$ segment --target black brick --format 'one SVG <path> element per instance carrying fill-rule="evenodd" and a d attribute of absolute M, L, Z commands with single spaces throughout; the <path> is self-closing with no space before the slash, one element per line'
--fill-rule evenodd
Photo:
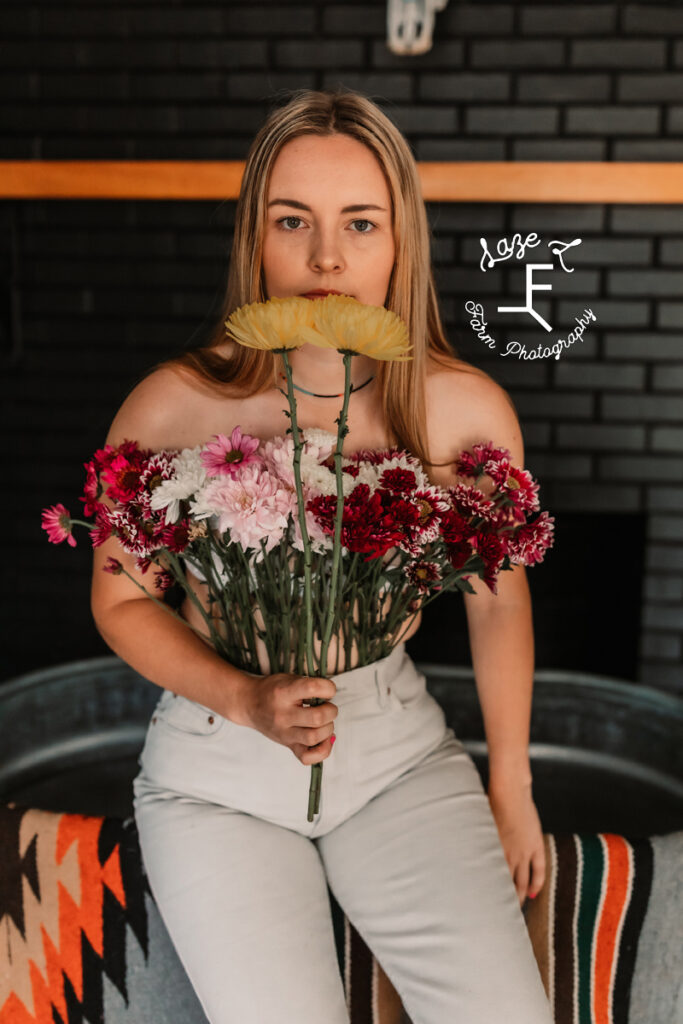
<path fill-rule="evenodd" d="M 650 487 L 647 491 L 647 506 L 649 510 L 659 512 L 668 511 L 683 511 L 683 487 L 669 486 L 671 487 Z"/>
<path fill-rule="evenodd" d="M 502 35 L 513 31 L 513 10 L 514 4 L 502 4 L 496 3 L 483 5 L 479 3 L 450 3 L 446 8 L 444 12 L 437 15 L 435 26 L 435 34 L 439 33 L 459 35 L 476 35 L 491 34 Z"/>
<path fill-rule="evenodd" d="M 608 334 L 604 336 L 605 354 L 608 359 L 675 360 L 683 358 L 683 340 L 679 337 L 666 336 L 656 332 L 649 334 Z"/>
<path fill-rule="evenodd" d="M 683 405 L 683 365 L 675 366 L 659 366 L 654 368 L 653 379 L 653 388 L 658 391 L 677 390 L 681 391 L 681 401 Z"/>
<path fill-rule="evenodd" d="M 553 452 L 539 453 L 527 459 L 527 466 L 534 476 L 542 480 L 550 480 L 554 479 L 561 480 L 571 479 L 588 481 L 591 476 L 591 459 L 587 456 L 558 454 Z"/>
<path fill-rule="evenodd" d="M 391 105 L 383 108 L 388 117 L 405 133 L 436 134 L 451 135 L 458 129 L 457 112 L 453 107 L 417 105 L 413 106 L 399 106 Z"/>
<path fill-rule="evenodd" d="M 683 545 L 660 545 L 654 544 L 649 547 L 648 552 L 647 565 L 649 569 L 679 570 L 683 569 Z"/>
<path fill-rule="evenodd" d="M 322 6 L 322 30 L 325 35 L 346 35 L 353 38 L 364 35 L 380 36 L 386 34 L 386 7 L 365 5 L 361 12 L 357 8 L 341 5 Z"/>
<path fill-rule="evenodd" d="M 544 66 L 555 67 L 562 64 L 563 45 L 560 41 L 547 40 L 521 41 L 517 39 L 507 40 L 502 39 L 494 41 L 479 41 L 472 43 L 470 59 L 473 67 L 492 67 L 497 69 L 503 67 L 519 67 L 525 69 Z"/>
<path fill-rule="evenodd" d="M 274 44 L 275 61 L 280 67 L 311 68 L 325 68 L 330 66 L 343 67 L 354 67 L 362 63 L 363 57 L 363 48 L 361 43 L 348 40 L 333 41 L 329 40 L 322 40 L 314 41 L 303 40 L 278 42 Z"/>
<path fill-rule="evenodd" d="M 515 395 L 515 403 L 520 415 L 536 417 L 541 416 L 553 419 L 560 418 L 574 417 L 578 419 L 587 419 L 591 417 L 593 406 L 593 400 L 591 395 L 574 393 L 566 394 L 539 394 L 527 391 L 517 391 Z"/>
<path fill-rule="evenodd" d="M 466 130 L 472 134 L 554 134 L 557 130 L 559 114 L 556 108 L 523 107 L 517 106 L 473 107 L 466 112 Z"/>
<path fill-rule="evenodd" d="M 504 142 L 500 140 L 472 140 L 458 137 L 453 139 L 416 140 L 415 149 L 417 160 L 430 161 L 490 161 L 503 160 L 505 156 Z"/>
<path fill-rule="evenodd" d="M 668 634 L 655 632 L 646 632 L 642 634 L 640 650 L 644 656 L 650 658 L 658 658 L 667 661 L 674 661 L 680 658 L 681 654 L 681 641 L 679 637 L 672 634 Z"/>
<path fill-rule="evenodd" d="M 522 33 L 552 35 L 550 34 L 569 35 L 608 33 L 614 31 L 616 24 L 616 10 L 613 4 L 596 5 L 590 4 L 556 4 L 552 5 L 523 7 L 520 12 Z"/>
<path fill-rule="evenodd" d="M 544 232 L 563 232 L 602 231 L 604 226 L 604 207 L 588 204 L 574 204 L 544 203 L 542 204 L 519 204 L 514 207 L 512 213 L 512 230 L 517 231 L 535 231 L 541 238 Z"/>
<path fill-rule="evenodd" d="M 84 101 L 84 100 L 101 101 L 126 99 L 133 95 L 130 88 L 128 75 L 122 72 L 103 73 L 91 72 L 76 74 L 61 71 L 56 74 L 46 73 L 40 76 L 40 90 L 43 97 L 50 100 L 58 100 L 62 99 Z M 159 95 L 167 98 L 169 93 Z"/>
<path fill-rule="evenodd" d="M 233 7 L 226 5 L 223 10 L 214 12 L 224 21 L 222 27 L 217 30 L 234 35 L 253 35 L 264 37 L 271 35 L 285 36 L 313 35 L 316 30 L 316 13 L 313 5 L 301 6 L 274 6 L 265 11 L 256 6 Z"/>
<path fill-rule="evenodd" d="M 575 73 L 571 74 L 554 73 L 540 74 L 519 74 L 517 82 L 517 99 L 524 101 L 552 102 L 590 100 L 595 102 L 608 100 L 610 93 L 610 79 L 608 75 Z"/>
<path fill-rule="evenodd" d="M 584 40 L 571 43 L 570 64 L 579 67 L 594 67 L 601 70 L 607 67 L 631 69 L 640 67 L 647 68 L 659 67 L 664 68 L 666 61 L 666 45 L 664 41 L 651 41 L 613 39 L 609 40 Z"/>
<path fill-rule="evenodd" d="M 663 540 L 678 540 L 683 541 L 683 516 L 655 516 L 648 517 L 648 538 Z M 646 580 L 652 591 L 651 597 L 663 599 L 683 599 L 683 578 L 673 579 L 669 577 L 661 577 L 657 576 Z"/>
<path fill-rule="evenodd" d="M 631 455 L 627 457 L 616 456 L 602 457 L 598 460 L 599 475 L 605 479 L 616 479 L 628 481 L 636 479 L 645 482 L 659 482 L 666 480 L 675 483 L 683 482 L 683 463 L 680 458 L 657 457 L 648 454 L 640 456 Z"/>
<path fill-rule="evenodd" d="M 640 107 L 632 106 L 626 107 L 593 105 L 589 107 L 575 107 L 567 110 L 566 133 L 598 134 L 602 135 L 611 134 L 631 135 L 642 134 L 656 134 L 659 129 L 659 111 L 657 107 Z"/>
<path fill-rule="evenodd" d="M 626 161 L 683 162 L 683 140 L 642 139 L 640 140 L 621 140 L 615 141 L 613 149 L 613 159 L 617 161 Z"/>
<path fill-rule="evenodd" d="M 367 96 L 377 99 L 382 97 L 397 100 L 406 100 L 412 98 L 413 89 L 411 76 L 407 73 L 381 72 L 359 72 L 347 71 L 342 75 L 330 72 L 325 74 L 323 78 L 323 88 L 335 88 L 339 83 L 362 92 Z"/>
<path fill-rule="evenodd" d="M 608 271 L 607 278 L 607 291 L 611 295 L 650 296 L 654 297 L 675 295 L 681 293 L 681 272 L 642 268 L 635 270 L 618 270 Z"/>
<path fill-rule="evenodd" d="M 680 100 L 683 95 L 683 74 L 663 72 L 655 75 L 647 74 L 627 74 L 619 75 L 617 81 L 617 98 L 621 101 L 637 101 L 641 102 L 653 100 Z"/>
<path fill-rule="evenodd" d="M 683 206 L 669 204 L 639 205 L 616 205 L 612 207 L 611 218 L 611 226 L 614 231 L 619 232 L 654 234 L 683 234 Z"/>
<path fill-rule="evenodd" d="M 590 237 L 582 240 L 581 253 L 582 264 L 599 265 L 626 264 L 646 266 L 651 263 L 653 243 L 650 239 L 602 238 Z"/>
<path fill-rule="evenodd" d="M 555 383 L 560 387 L 593 388 L 611 390 L 642 390 L 645 378 L 645 370 L 644 366 L 634 364 L 620 365 L 616 366 L 604 363 L 583 363 L 579 365 L 565 360 L 560 359 L 557 363 L 555 369 Z"/>
<path fill-rule="evenodd" d="M 651 628 L 669 629 L 676 630 L 678 629 L 683 630 L 683 605 L 677 606 L 672 605 L 652 604 L 647 603 L 644 607 L 644 613 L 643 620 L 646 627 Z"/>
<path fill-rule="evenodd" d="M 302 88 L 315 88 L 315 77 L 313 73 L 295 72 L 257 71 L 253 72 L 231 73 L 223 77 L 226 95 L 234 99 L 253 101 L 254 99 L 271 98 L 277 93 L 283 90 L 287 91 Z"/>
<path fill-rule="evenodd" d="M 44 9 L 39 12 L 39 25 L 33 30 L 45 37 L 73 36 L 82 38 L 93 37 L 128 36 L 131 32 L 132 20 L 135 15 L 134 11 L 91 9 L 85 7 L 70 9 L 64 5 L 59 5 L 57 9 Z"/>
<path fill-rule="evenodd" d="M 621 450 L 640 451 L 645 449 L 645 428 L 641 426 L 619 426 L 600 423 L 587 425 L 583 424 L 562 423 L 557 425 L 557 443 L 560 448 L 584 450 Z"/>
<path fill-rule="evenodd" d="M 254 65 L 260 68 L 265 64 L 267 51 L 265 41 L 187 41 L 181 40 L 178 44 L 178 64 L 182 67 L 197 67 L 204 70 L 214 67 L 221 69 Z M 301 42 L 301 46 L 308 45 Z"/>
<path fill-rule="evenodd" d="M 604 140 L 526 139 L 513 140 L 512 158 L 516 160 L 527 161 L 556 161 L 560 162 L 573 161 L 605 160 L 608 145 Z"/>
<path fill-rule="evenodd" d="M 683 107 L 679 106 L 669 108 L 667 116 L 667 122 L 666 131 L 672 134 L 679 134 L 683 132 Z"/>
<path fill-rule="evenodd" d="M 418 78 L 418 94 L 421 99 L 430 100 L 464 100 L 470 102 L 477 102 L 495 100 L 507 100 L 510 96 L 510 78 L 507 74 L 461 72 L 453 74 L 424 74 Z"/>
<path fill-rule="evenodd" d="M 654 422 L 663 421 L 683 421 L 683 401 L 680 396 L 670 397 L 659 395 L 630 395 L 626 396 L 616 395 L 601 395 L 603 417 L 608 420 L 629 420 Z"/>
<path fill-rule="evenodd" d="M 660 262 L 667 264 L 683 264 L 683 239 L 663 239 L 660 245 Z"/>
<path fill-rule="evenodd" d="M 683 12 L 678 4 L 665 6 L 649 3 L 632 3 L 623 5 L 621 27 L 624 32 L 628 33 L 666 35 L 683 33 Z"/>
<path fill-rule="evenodd" d="M 664 302 L 657 307 L 657 325 L 662 328 L 667 329 L 676 329 L 683 328 L 683 302 L 677 303 L 672 302 L 668 303 Z"/>

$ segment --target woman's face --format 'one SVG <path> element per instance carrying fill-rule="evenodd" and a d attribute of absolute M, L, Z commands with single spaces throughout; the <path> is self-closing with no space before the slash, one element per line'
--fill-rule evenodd
<path fill-rule="evenodd" d="M 379 163 L 370 149 L 349 135 L 336 134 L 331 136 L 306 135 L 290 140 L 280 150 L 272 168 L 268 192 L 263 245 L 263 272 L 267 298 L 297 295 L 320 289 L 337 291 L 352 296 L 364 304 L 381 306 L 385 304 L 395 257 L 390 193 Z"/>

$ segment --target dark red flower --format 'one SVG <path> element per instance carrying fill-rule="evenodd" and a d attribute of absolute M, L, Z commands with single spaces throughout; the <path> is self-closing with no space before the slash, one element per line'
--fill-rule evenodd
<path fill-rule="evenodd" d="M 158 589 L 164 592 L 168 590 L 174 585 L 175 581 L 174 577 L 168 570 L 160 569 L 154 573 L 154 586 Z"/>

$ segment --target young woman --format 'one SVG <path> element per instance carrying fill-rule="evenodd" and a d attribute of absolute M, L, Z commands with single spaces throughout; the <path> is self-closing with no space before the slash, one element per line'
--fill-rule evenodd
<path fill-rule="evenodd" d="M 542 831 L 532 797 L 528 742 L 533 666 L 532 619 L 524 567 L 500 575 L 497 596 L 473 578 L 476 594 L 464 595 L 476 682 L 485 721 L 491 771 L 487 796 L 474 765 L 404 648 L 420 624 L 418 612 L 389 657 L 324 678 L 271 673 L 264 650 L 260 675 L 246 673 L 220 659 L 212 647 L 142 594 L 125 576 L 101 572 L 108 555 L 118 557 L 142 584 L 149 584 L 112 539 L 95 551 L 91 609 L 100 632 L 114 651 L 164 690 L 149 726 L 134 789 L 135 816 L 150 884 L 174 944 L 212 1024 L 292 1024 L 323 1019 L 332 1024 L 349 1021 L 335 950 L 327 884 L 391 979 L 414 1023 L 551 1024 L 550 1011 L 519 906 L 545 882 Z M 456 453 L 484 440 L 509 448 L 518 467 L 525 461 L 520 428 L 509 396 L 489 376 L 453 356 L 441 326 L 430 261 L 428 224 L 415 163 L 406 140 L 379 108 L 357 92 L 299 92 L 268 118 L 251 145 L 239 198 L 226 301 L 215 336 L 205 348 L 159 365 L 131 390 L 105 439 L 115 445 L 129 437 L 152 449 L 192 447 L 236 426 L 260 439 L 285 434 L 289 424 L 280 356 L 238 346 L 226 337 L 223 322 L 240 304 L 334 290 L 397 312 L 409 326 L 413 359 L 393 364 L 356 356 L 344 453 L 399 444 L 420 457 L 433 484 L 453 485 Z M 345 377 L 341 354 L 305 345 L 291 354 L 300 425 L 335 432 Z M 310 823 L 305 816 L 311 764 L 326 760 L 319 815 Z M 203 620 L 186 598 L 181 613 L 200 630 Z M 187 576 L 200 599 L 206 598 L 200 577 Z M 327 672 L 337 663 L 332 643 Z"/>

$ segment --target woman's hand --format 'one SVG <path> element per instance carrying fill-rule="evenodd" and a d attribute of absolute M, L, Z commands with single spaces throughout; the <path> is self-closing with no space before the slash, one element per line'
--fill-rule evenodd
<path fill-rule="evenodd" d="M 336 692 L 337 687 L 333 680 L 323 677 L 300 676 L 292 673 L 277 673 L 262 677 L 254 677 L 254 684 L 246 689 L 243 713 L 244 724 L 255 729 L 273 741 L 289 747 L 302 764 L 311 765 L 322 761 L 330 755 L 334 741 L 334 721 L 338 714 L 338 707 L 329 700 Z M 308 702 L 315 699 L 324 700 L 322 704 L 312 705 Z"/>
<path fill-rule="evenodd" d="M 488 797 L 501 842 L 521 906 L 528 895 L 531 899 L 539 892 L 545 882 L 546 862 L 541 823 L 532 796 L 532 784 L 507 780 L 503 782 L 489 785 Z"/>

